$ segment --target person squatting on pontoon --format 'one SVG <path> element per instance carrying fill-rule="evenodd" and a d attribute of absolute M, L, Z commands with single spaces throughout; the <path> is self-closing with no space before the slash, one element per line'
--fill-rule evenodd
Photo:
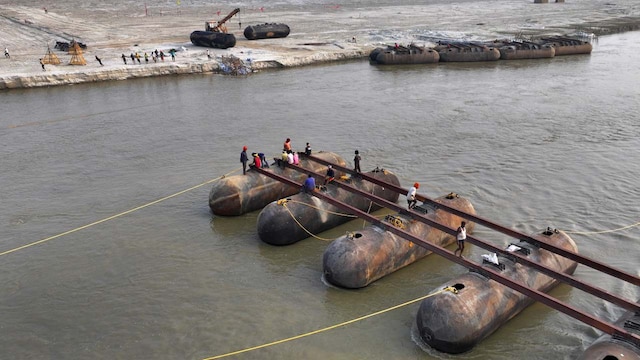
<path fill-rule="evenodd" d="M 327 172 L 324 179 L 324 185 L 326 185 L 335 179 L 335 172 L 331 165 L 328 165 Z"/>
<path fill-rule="evenodd" d="M 294 163 L 294 156 L 292 151 L 290 150 L 288 150 L 287 153 L 287 163 L 293 165 Z"/>
<path fill-rule="evenodd" d="M 315 191 L 315 178 L 310 174 L 309 173 L 308 177 L 303 184 L 301 190 L 301 192 L 306 193 L 313 193 L 311 192 Z"/>
<path fill-rule="evenodd" d="M 279 160 L 278 158 L 278 164 L 280 168 L 285 168 L 288 161 L 288 155 L 286 151 L 284 149 Z"/>
<path fill-rule="evenodd" d="M 297 152 L 293 151 L 292 152 L 293 160 L 293 164 L 295 165 L 299 165 L 299 154 Z"/>
<path fill-rule="evenodd" d="M 260 158 L 257 153 L 252 153 L 253 160 L 253 164 L 252 165 L 258 169 L 262 167 L 261 159 Z"/>
<path fill-rule="evenodd" d="M 261 163 L 263 168 L 269 168 L 269 164 L 264 153 L 258 153 L 259 159 L 260 157 Z"/>

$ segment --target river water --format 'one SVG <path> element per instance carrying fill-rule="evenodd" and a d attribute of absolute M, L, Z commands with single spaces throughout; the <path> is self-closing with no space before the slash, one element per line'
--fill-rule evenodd
<path fill-rule="evenodd" d="M 640 195 L 638 187 L 640 136 L 640 61 L 640 32 L 601 37 L 592 54 L 541 60 L 404 67 L 377 67 L 361 61 L 258 73 L 246 78 L 205 75 L 170 77 L 5 92 L 1 94 L 0 132 L 2 206 L 0 210 L 2 273 L 0 277 L 0 358 L 26 359 L 201 359 L 261 345 L 337 324 L 420 297 L 467 270 L 433 255 L 357 291 L 328 287 L 321 279 L 322 254 L 328 242 L 310 238 L 289 247 L 273 247 L 260 242 L 255 231 L 257 212 L 233 218 L 213 217 L 208 207 L 209 180 L 238 169 L 240 147 L 276 155 L 286 137 L 291 137 L 296 151 L 309 141 L 315 150 L 335 151 L 350 160 L 355 149 L 361 150 L 363 171 L 381 166 L 398 174 L 404 188 L 418 180 L 423 193 L 434 198 L 452 191 L 470 199 L 479 215 L 528 234 L 550 226 L 570 232 L 581 253 L 638 275 L 639 227 L 607 232 L 638 223 Z M 417 346 L 412 337 L 418 302 L 343 327 L 230 357 L 236 359 L 446 359 L 454 357 Z M 533 359 L 574 358 L 601 334 L 595 329 L 537 303 L 520 314 L 470 352 L 454 358 Z M 623 310 L 562 284 L 550 294 L 602 319 L 615 320 Z M 580 265 L 575 276 L 634 301 L 640 296 L 639 289 Z M 475 235 L 504 247 L 512 240 L 479 226 Z M 319 235 L 331 239 L 363 226 L 360 220 Z M 469 246 L 466 256 L 479 262 L 483 250 Z"/>

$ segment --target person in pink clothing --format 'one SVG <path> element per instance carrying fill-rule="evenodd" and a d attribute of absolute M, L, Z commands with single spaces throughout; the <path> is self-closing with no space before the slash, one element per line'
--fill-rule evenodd
<path fill-rule="evenodd" d="M 293 154 L 293 164 L 295 165 L 299 165 L 299 156 L 297 152 L 292 152 Z"/>

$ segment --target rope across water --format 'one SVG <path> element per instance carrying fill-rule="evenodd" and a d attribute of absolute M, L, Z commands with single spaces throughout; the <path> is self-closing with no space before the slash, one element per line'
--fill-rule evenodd
<path fill-rule="evenodd" d="M 44 243 L 69 234 L 112 220 L 134 212 L 169 199 L 183 194 L 219 180 L 224 178 L 229 175 L 240 170 L 242 168 L 238 168 L 218 177 L 189 188 L 167 196 L 148 203 L 123 212 L 114 215 L 94 222 L 53 236 L 11 249 L 0 253 L 0 257 L 9 254 L 40 244 Z"/>
<path fill-rule="evenodd" d="M 272 342 L 228 353 L 206 358 L 203 360 L 213 360 L 240 354 L 292 341 L 331 330 L 373 317 L 414 303 L 447 291 L 457 294 L 457 288 L 450 286 L 438 291 L 385 309 L 366 315 L 344 322 L 309 332 Z"/>
<path fill-rule="evenodd" d="M 240 168 L 237 168 L 223 175 L 194 186 L 189 188 L 167 196 L 137 207 L 114 215 L 94 222 L 65 232 L 14 248 L 0 253 L 0 257 L 6 255 L 47 242 L 66 235 L 112 220 L 164 201 L 183 194 L 224 178 L 240 170 Z M 586 235 L 595 234 L 611 233 L 624 230 L 635 227 L 640 225 L 640 221 L 636 223 L 615 229 L 589 232 L 565 231 L 568 234 Z M 318 237 L 312 234 L 296 221 L 310 236 L 326 241 L 332 239 L 326 239 Z M 343 216 L 356 217 L 353 215 L 338 213 L 332 213 L 334 214 Z M 293 214 L 289 211 L 292 217 L 295 221 Z M 310 204 L 300 203 L 302 204 L 309 205 Z"/>

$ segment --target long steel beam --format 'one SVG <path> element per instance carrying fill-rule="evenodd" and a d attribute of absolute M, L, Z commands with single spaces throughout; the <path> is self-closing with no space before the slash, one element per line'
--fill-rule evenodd
<path fill-rule="evenodd" d="M 385 230 L 393 233 L 464 267 L 474 270 L 495 281 L 546 305 L 600 330 L 608 334 L 622 337 L 640 346 L 640 335 L 633 334 L 620 327 L 598 319 L 582 311 L 560 301 L 543 292 L 526 286 L 503 276 L 494 270 L 477 264 L 462 257 L 457 256 L 444 248 L 427 242 L 395 226 L 361 210 L 350 206 L 326 195 L 321 191 L 313 191 L 313 195 L 333 205 L 359 217 Z M 253 168 L 264 175 L 295 187 L 301 187 L 301 184 L 275 174 L 268 170 Z"/>
<path fill-rule="evenodd" d="M 418 194 L 417 196 L 418 200 L 446 210 L 446 211 L 497 231 L 519 240 L 523 240 L 577 262 L 637 286 L 640 286 L 640 277 L 614 268 L 607 265 L 574 252 L 559 248 L 553 245 L 533 238 L 525 234 L 498 224 L 476 215 L 467 213 L 443 204 L 438 203 L 434 199 Z M 322 159 L 312 156 L 302 155 L 307 157 L 312 160 L 325 165 L 331 165 L 337 170 L 361 177 L 366 180 L 393 190 L 401 194 L 406 195 L 408 191 L 403 188 L 366 175 L 362 173 L 356 173 L 352 169 L 328 162 Z"/>
<path fill-rule="evenodd" d="M 610 293 L 605 290 L 586 283 L 572 276 L 552 269 L 530 260 L 527 257 L 516 252 L 509 252 L 494 245 L 486 241 L 470 235 L 466 239 L 471 243 L 484 249 L 501 254 L 527 266 L 531 267 L 540 272 L 576 288 L 598 297 L 604 300 L 617 305 L 628 310 L 640 312 L 640 304 L 625 299 Z M 342 188 L 350 192 L 355 193 L 370 200 L 379 205 L 398 212 L 437 229 L 455 236 L 456 230 L 430 219 L 415 211 L 409 211 L 395 203 L 364 191 L 340 181 L 334 181 L 333 184 Z M 311 174 L 319 177 L 321 175 L 310 170 L 287 164 L 291 168 L 307 174 Z"/>

